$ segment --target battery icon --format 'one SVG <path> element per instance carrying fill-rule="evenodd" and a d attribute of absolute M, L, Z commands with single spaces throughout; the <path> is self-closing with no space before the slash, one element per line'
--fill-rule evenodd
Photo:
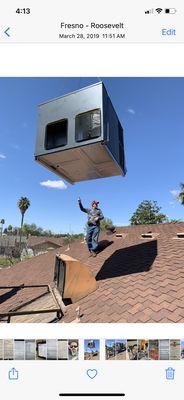
<path fill-rule="evenodd" d="M 178 11 L 174 8 L 166 8 L 165 11 L 166 14 L 174 14 Z"/>

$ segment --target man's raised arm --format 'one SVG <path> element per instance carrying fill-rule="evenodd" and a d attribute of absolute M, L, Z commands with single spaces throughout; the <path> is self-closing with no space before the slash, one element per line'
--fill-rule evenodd
<path fill-rule="evenodd" d="M 78 199 L 78 203 L 81 211 L 87 213 L 89 213 L 90 210 L 86 208 L 83 207 L 82 202 L 80 196 Z"/>

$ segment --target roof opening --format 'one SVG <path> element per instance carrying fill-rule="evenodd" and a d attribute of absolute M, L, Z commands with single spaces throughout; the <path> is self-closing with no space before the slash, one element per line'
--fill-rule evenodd
<path fill-rule="evenodd" d="M 128 234 L 122 233 L 116 233 L 116 237 L 119 238 L 125 238 L 127 235 Z"/>
<path fill-rule="evenodd" d="M 181 232 L 177 233 L 177 238 L 182 239 L 184 239 L 184 232 Z"/>
<path fill-rule="evenodd" d="M 153 233 L 152 232 L 149 232 L 141 234 L 141 237 L 144 238 L 153 238 Z"/>

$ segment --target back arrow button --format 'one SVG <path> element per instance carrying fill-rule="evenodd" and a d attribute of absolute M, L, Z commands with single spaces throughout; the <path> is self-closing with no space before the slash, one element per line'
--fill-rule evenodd
<path fill-rule="evenodd" d="M 10 36 L 9 32 L 10 28 L 9 26 L 4 32 L 9 38 Z"/>

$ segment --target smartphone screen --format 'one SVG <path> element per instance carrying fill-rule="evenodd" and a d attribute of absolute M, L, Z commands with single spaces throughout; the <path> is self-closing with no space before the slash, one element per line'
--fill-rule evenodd
<path fill-rule="evenodd" d="M 1 182 L 0 209 L 0 394 L 3 399 L 89 400 L 120 399 L 135 400 L 182 399 L 184 344 L 183 324 L 184 320 L 184 179 L 183 171 L 184 150 L 184 69 L 183 60 L 184 38 L 183 19 L 184 7 L 181 2 L 122 2 L 89 1 L 45 2 L 32 0 L 8 2 L 1 5 L 0 28 L 0 160 Z"/>

